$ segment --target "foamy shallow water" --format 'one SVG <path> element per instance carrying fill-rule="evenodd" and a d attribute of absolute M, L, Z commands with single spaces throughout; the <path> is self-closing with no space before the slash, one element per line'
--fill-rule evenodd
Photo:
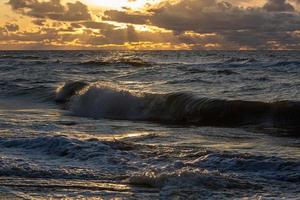
<path fill-rule="evenodd" d="M 2 52 L 0 66 L 1 72 L 0 131 L 0 195 L 9 198 L 39 199 L 44 198 L 81 198 L 162 199 L 244 199 L 276 199 L 280 198 L 297 199 L 300 193 L 300 150 L 299 129 L 293 123 L 298 121 L 290 116 L 298 116 L 294 106 L 294 115 L 286 115 L 284 122 L 296 127 L 291 136 L 284 126 L 276 127 L 277 117 L 265 119 L 264 113 L 261 121 L 248 121 L 240 126 L 227 126 L 201 125 L 205 116 L 199 117 L 206 105 L 217 105 L 194 99 L 200 98 L 270 102 L 285 100 L 292 102 L 299 102 L 299 58 L 299 52 L 125 52 Z M 55 92 L 58 87 L 69 81 L 80 81 L 92 85 L 90 89 L 81 89 L 65 102 L 55 104 Z M 165 97 L 161 96 L 144 100 L 143 93 L 156 95 L 177 92 L 193 92 L 192 96 L 176 97 L 170 108 L 164 109 Z M 114 89 L 104 90 L 102 84 Z M 95 82 L 102 87 L 94 87 Z"/>

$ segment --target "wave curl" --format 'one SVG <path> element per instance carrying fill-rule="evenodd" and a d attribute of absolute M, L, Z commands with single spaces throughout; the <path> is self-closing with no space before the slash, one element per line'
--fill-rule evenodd
<path fill-rule="evenodd" d="M 162 94 L 138 93 L 105 84 L 97 83 L 88 84 L 84 82 L 69 82 L 59 89 L 56 95 L 56 101 L 66 103 L 68 108 L 76 115 L 84 117 L 135 120 L 143 120 L 181 124 L 186 124 L 206 126 L 238 126 L 256 124 L 267 124 L 272 126 L 285 127 L 291 127 L 299 129 L 300 119 L 300 102 L 287 101 L 269 102 L 215 99 L 199 97 L 191 93 L 181 92 Z"/>

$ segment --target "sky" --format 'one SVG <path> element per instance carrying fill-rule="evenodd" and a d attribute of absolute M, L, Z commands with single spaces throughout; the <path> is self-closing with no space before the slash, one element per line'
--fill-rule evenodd
<path fill-rule="evenodd" d="M 0 0 L 0 50 L 8 50 L 87 49 L 149 50 L 247 50 L 264 50 L 268 49 L 277 50 L 300 50 L 300 0 Z"/>

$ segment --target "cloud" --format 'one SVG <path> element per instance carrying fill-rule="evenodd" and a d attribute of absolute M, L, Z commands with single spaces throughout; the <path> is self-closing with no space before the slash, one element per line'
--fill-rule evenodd
<path fill-rule="evenodd" d="M 271 30 L 278 29 L 278 24 L 281 29 L 299 29 L 299 25 L 294 22 L 300 22 L 299 13 L 270 13 L 265 10 L 271 5 L 269 1 L 264 7 L 264 9 L 256 8 L 248 8 L 246 9 L 235 6 L 227 2 L 219 2 L 215 0 L 182 0 L 175 4 L 166 2 L 158 8 L 150 9 L 151 15 L 133 15 L 124 11 L 111 11 L 105 12 L 106 16 L 103 18 L 113 21 L 136 24 L 145 23 L 177 32 L 188 31 L 192 31 L 200 33 L 204 33 L 224 31 L 232 31 L 249 29 L 252 30 Z M 286 11 L 287 8 L 283 8 L 282 11 Z M 290 4 L 285 4 L 290 6 Z"/>
<path fill-rule="evenodd" d="M 8 32 L 14 32 L 19 30 L 19 26 L 16 24 L 6 24 L 5 27 Z"/>
<path fill-rule="evenodd" d="M 88 9 L 86 5 L 78 1 L 74 3 L 67 3 L 66 5 L 62 5 L 60 0 L 38 1 L 40 0 L 9 0 L 8 4 L 12 7 L 11 8 L 21 14 L 37 18 L 46 18 L 59 21 L 74 21 L 87 20 L 91 20 L 91 16 Z"/>
<path fill-rule="evenodd" d="M 300 0 L 290 0 L 292 2 L 296 2 L 294 3 L 300 4 Z"/>
<path fill-rule="evenodd" d="M 82 25 L 87 28 L 96 29 L 102 30 L 103 29 L 111 29 L 116 27 L 116 26 L 106 23 L 100 22 L 90 21 L 86 21 L 81 23 L 78 25 Z"/>
<path fill-rule="evenodd" d="M 31 21 L 33 22 L 32 23 L 38 26 L 43 26 L 45 24 L 46 20 L 36 19 Z"/>
<path fill-rule="evenodd" d="M 130 43 L 140 44 L 141 43 L 146 43 L 151 46 L 151 44 L 165 44 L 176 45 L 186 43 L 192 45 L 196 43 L 203 46 L 207 43 L 214 42 L 214 39 L 202 36 L 185 34 L 175 35 L 171 32 L 160 32 L 138 31 L 132 26 L 130 24 L 126 27 L 116 29 L 112 27 L 103 29 L 95 29 L 103 27 L 98 27 L 101 23 L 94 24 L 86 23 L 85 25 L 74 23 L 70 23 L 70 26 L 66 28 L 56 27 L 42 27 L 37 31 L 13 32 L 9 34 L 5 31 L 2 35 L 0 32 L 0 44 L 4 42 L 14 44 L 22 45 L 27 44 L 31 47 L 35 47 L 39 49 L 42 46 L 47 46 L 48 49 L 51 46 L 56 47 L 57 45 L 64 46 L 76 45 L 80 48 L 93 47 L 99 47 L 107 45 L 117 45 L 121 46 Z M 74 32 L 73 27 L 79 26 L 84 26 L 91 27 L 91 29 L 81 29 L 83 32 Z M 5 29 L 0 27 L 0 30 Z M 40 47 L 37 47 L 39 43 Z"/>
<path fill-rule="evenodd" d="M 71 25 L 70 23 L 71 27 L 77 29 L 78 28 L 82 28 L 82 25 L 77 23 L 71 23 Z"/>
<path fill-rule="evenodd" d="M 139 12 L 131 13 L 126 13 L 121 11 L 115 10 L 109 10 L 104 12 L 104 17 L 101 19 L 108 21 L 120 21 L 124 23 L 141 24 L 147 24 L 149 16 Z"/>
<path fill-rule="evenodd" d="M 285 1 L 287 0 L 268 0 L 268 2 L 263 6 L 263 10 L 264 9 L 268 11 L 275 12 L 280 12 L 289 11 L 287 12 L 293 11 L 295 10 L 293 6 L 287 2 Z"/>
<path fill-rule="evenodd" d="M 73 3 L 62 4 L 62 0 L 9 0 L 8 3 L 15 12 L 32 17 L 32 23 L 39 27 L 29 31 L 20 31 L 18 25 L 7 24 L 0 28 L 0 42 L 10 41 L 20 43 L 34 43 L 44 45 L 77 45 L 81 47 L 96 47 L 108 45 L 122 45 L 142 43 L 180 45 L 193 49 L 204 49 L 208 48 L 229 49 L 251 48 L 258 49 L 269 49 L 281 47 L 288 49 L 300 49 L 300 14 L 297 6 L 300 0 L 266 0 L 264 4 L 253 4 L 257 0 L 172 0 L 145 6 L 144 10 L 135 11 L 131 9 L 115 10 L 108 10 L 104 12 L 101 22 L 93 21 L 87 6 L 78 1 Z M 155 32 L 147 29 L 147 25 L 162 28 Z M 107 21 L 126 23 L 121 26 Z M 146 25 L 139 29 L 137 25 Z"/>
<path fill-rule="evenodd" d="M 262 7 L 252 7 L 244 8 L 227 2 L 214 0 L 179 0 L 181 1 L 171 2 L 167 1 L 149 9 L 147 14 L 134 15 L 129 11 L 113 11 L 105 12 L 106 16 L 102 19 L 107 19 L 113 21 L 137 24 L 144 23 L 173 31 L 176 34 L 182 34 L 188 31 L 201 34 L 214 33 L 223 39 L 220 46 L 232 46 L 236 45 L 245 46 L 253 48 L 269 48 L 270 41 L 275 41 L 284 44 L 288 42 L 291 37 L 287 32 L 292 32 L 300 30 L 300 14 L 294 9 L 292 5 L 283 0 L 270 0 Z M 299 43 L 300 38 L 294 37 L 293 39 L 294 43 Z"/>

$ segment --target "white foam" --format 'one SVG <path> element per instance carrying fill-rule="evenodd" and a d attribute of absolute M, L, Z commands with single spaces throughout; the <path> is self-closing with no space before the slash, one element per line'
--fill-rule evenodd
<path fill-rule="evenodd" d="M 140 174 L 136 174 L 130 177 L 129 181 L 133 184 L 142 185 L 148 185 L 154 187 L 158 187 L 162 188 L 171 186 L 180 188 L 181 187 L 200 187 L 198 186 L 205 187 L 211 189 L 217 189 L 224 188 L 222 189 L 231 188 L 247 188 L 252 186 L 246 182 L 215 171 L 210 171 L 201 169 L 189 168 L 184 168 L 169 172 L 164 171 L 162 172 L 158 172 L 148 171 Z"/>
<path fill-rule="evenodd" d="M 95 84 L 90 86 L 83 91 L 79 94 L 72 97 L 70 103 L 69 102 L 70 110 L 75 114 L 81 116 L 96 118 L 126 119 L 141 119 L 145 118 L 143 98 L 135 94 L 125 90 L 121 90 L 116 88 L 108 87 L 104 85 Z"/>

